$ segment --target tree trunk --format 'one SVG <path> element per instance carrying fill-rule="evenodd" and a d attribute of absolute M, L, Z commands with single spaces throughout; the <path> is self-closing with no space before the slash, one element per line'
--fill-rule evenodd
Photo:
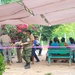
<path fill-rule="evenodd" d="M 49 37 L 47 40 L 47 42 L 48 44 L 46 45 L 49 45 L 50 39 Z"/>
<path fill-rule="evenodd" d="M 66 33 L 64 34 L 65 40 L 65 42 L 67 42 L 66 37 Z"/>

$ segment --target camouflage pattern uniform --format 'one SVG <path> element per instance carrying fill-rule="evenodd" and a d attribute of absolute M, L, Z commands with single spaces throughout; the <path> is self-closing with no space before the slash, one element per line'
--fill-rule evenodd
<path fill-rule="evenodd" d="M 23 49 L 22 56 L 23 58 L 26 62 L 27 63 L 25 64 L 30 63 L 31 51 L 31 47 L 30 40 L 29 41 L 27 39 L 29 38 L 30 39 L 30 37 L 28 34 L 24 34 L 26 35 L 22 38 L 22 41 L 23 43 L 28 42 L 30 43 L 23 45 Z"/>

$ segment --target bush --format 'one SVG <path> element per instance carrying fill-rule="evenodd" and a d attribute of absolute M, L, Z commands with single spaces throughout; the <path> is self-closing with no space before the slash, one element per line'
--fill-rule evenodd
<path fill-rule="evenodd" d="M 0 54 L 0 75 L 2 75 L 5 70 L 4 58 L 3 57 L 1 53 Z"/>

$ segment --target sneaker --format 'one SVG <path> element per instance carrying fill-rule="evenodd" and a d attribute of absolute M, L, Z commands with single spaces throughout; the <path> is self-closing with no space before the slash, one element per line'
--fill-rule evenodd
<path fill-rule="evenodd" d="M 40 62 L 40 60 L 35 61 L 38 62 Z"/>

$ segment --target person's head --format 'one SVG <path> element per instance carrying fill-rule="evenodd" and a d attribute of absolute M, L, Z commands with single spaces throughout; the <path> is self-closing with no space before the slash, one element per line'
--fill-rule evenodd
<path fill-rule="evenodd" d="M 54 40 L 54 42 L 58 42 L 59 44 L 59 41 L 57 37 L 55 37 Z"/>
<path fill-rule="evenodd" d="M 35 40 L 38 40 L 38 37 L 36 36 L 34 36 Z"/>
<path fill-rule="evenodd" d="M 74 39 L 70 39 L 70 43 L 73 44 L 74 44 Z"/>
<path fill-rule="evenodd" d="M 65 42 L 65 38 L 63 36 L 61 39 L 61 42 Z"/>
<path fill-rule="evenodd" d="M 31 35 L 31 31 L 29 30 L 27 30 L 27 34 Z"/>
<path fill-rule="evenodd" d="M 71 37 L 70 36 L 69 40 L 72 45 L 74 43 L 74 39 Z"/>
<path fill-rule="evenodd" d="M 69 41 L 73 39 L 71 36 L 69 39 Z"/>
<path fill-rule="evenodd" d="M 27 34 L 27 29 L 24 29 L 22 30 L 23 34 Z"/>

